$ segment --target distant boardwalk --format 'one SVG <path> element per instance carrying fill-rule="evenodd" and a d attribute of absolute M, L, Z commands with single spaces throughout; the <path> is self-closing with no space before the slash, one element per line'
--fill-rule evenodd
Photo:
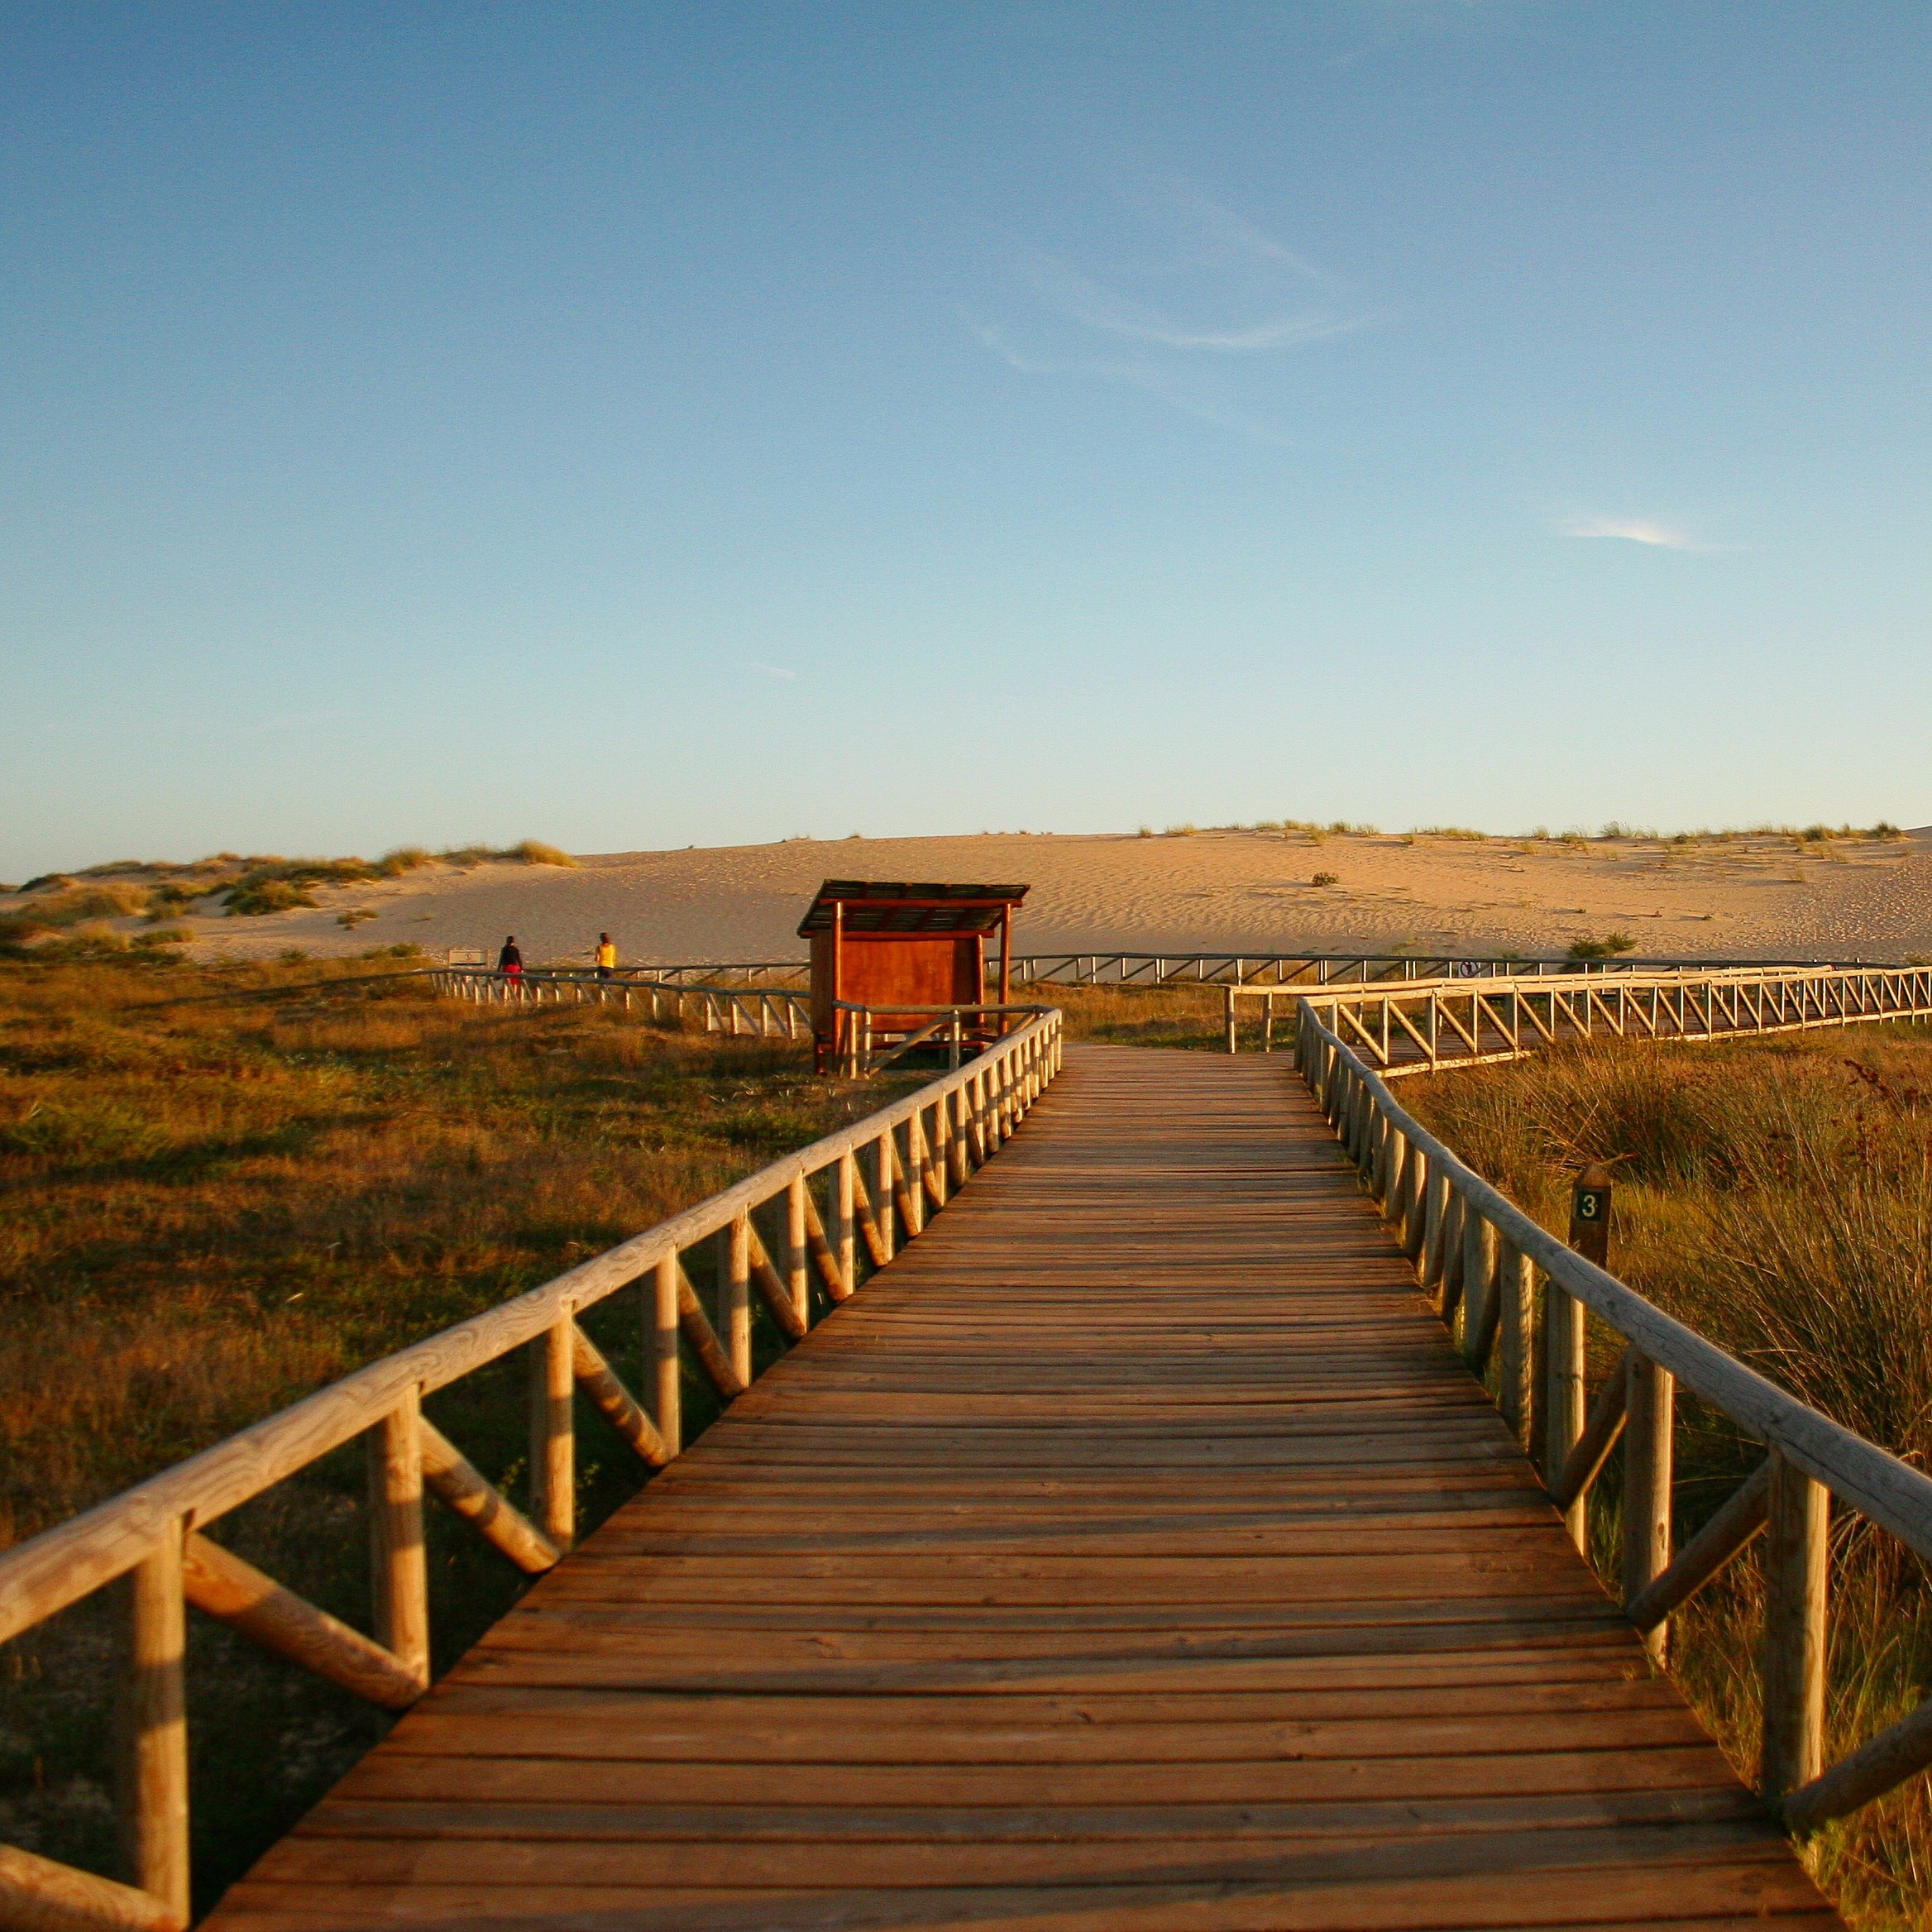
<path fill-rule="evenodd" d="M 1794 1858 L 1585 1567 L 1512 1437 L 1418 1298 L 1413 1275 L 1286 1062 L 1077 1045 L 1024 1130 L 923 1237 L 748 1392 L 696 1445 L 546 1578 L 241 1885 L 208 1923 L 227 1932 L 381 1925 L 741 1929 L 913 1926 L 935 1932 L 1490 1926 L 1837 1925 Z"/>

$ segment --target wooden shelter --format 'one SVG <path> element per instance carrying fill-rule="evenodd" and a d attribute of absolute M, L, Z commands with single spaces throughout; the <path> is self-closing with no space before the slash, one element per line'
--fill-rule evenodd
<path fill-rule="evenodd" d="M 917 1031 L 934 1017 L 909 1009 L 1009 1003 L 1012 915 L 1029 889 L 1027 886 L 826 880 L 796 930 L 811 945 L 811 992 L 816 1066 L 821 1073 L 839 1064 L 852 1015 L 839 1011 L 840 1001 L 870 1008 L 873 1035 Z M 984 942 L 998 933 L 997 1000 L 989 1000 Z"/>

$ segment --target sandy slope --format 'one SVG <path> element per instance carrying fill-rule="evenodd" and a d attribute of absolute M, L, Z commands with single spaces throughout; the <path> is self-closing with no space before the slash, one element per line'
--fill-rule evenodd
<path fill-rule="evenodd" d="M 452 945 L 493 949 L 514 931 L 532 964 L 584 957 L 602 929 L 613 933 L 626 960 L 668 962 L 801 957 L 794 928 L 814 889 L 825 877 L 1029 882 L 1032 887 L 1016 935 L 1023 949 L 1220 951 L 1394 949 L 1562 953 L 1577 933 L 1627 930 L 1646 956 L 1891 958 L 1932 951 L 1932 827 L 1893 844 L 1840 841 L 1824 856 L 1774 837 L 1676 849 L 1641 839 L 1566 846 L 1556 842 L 1296 834 L 1232 831 L 1164 837 L 1011 835 L 816 842 L 586 856 L 577 870 L 487 863 L 465 871 L 439 865 L 390 882 L 322 891 L 320 909 L 194 921 L 199 951 L 264 955 L 295 946 L 321 954 L 409 940 L 438 954 Z M 378 915 L 350 934 L 335 922 L 352 905 Z M 1315 887 L 1317 870 L 1338 873 L 1338 886 Z"/>

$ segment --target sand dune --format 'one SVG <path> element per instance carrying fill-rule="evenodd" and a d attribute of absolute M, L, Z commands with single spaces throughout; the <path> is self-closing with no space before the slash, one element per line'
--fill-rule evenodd
<path fill-rule="evenodd" d="M 662 962 L 801 958 L 795 926 L 813 891 L 825 877 L 1029 882 L 1032 888 L 1016 935 L 1022 949 L 1269 952 L 1396 949 L 1561 954 L 1578 933 L 1628 932 L 1644 957 L 1896 958 L 1932 951 L 1932 828 L 1895 841 L 1840 840 L 1823 848 L 1770 836 L 1682 848 L 1652 841 L 1485 840 L 1220 831 L 1181 836 L 996 834 L 950 838 L 817 841 L 586 856 L 577 869 L 518 865 L 433 866 L 393 881 L 319 891 L 318 909 L 193 921 L 197 952 L 259 956 L 297 947 L 320 955 L 412 940 L 438 956 L 451 947 L 493 949 L 514 931 L 531 963 L 584 959 L 601 929 L 612 932 L 626 961 Z M 377 916 L 350 932 L 336 922 L 352 906 Z M 1337 874 L 1333 886 L 1313 885 L 1317 871 Z"/>

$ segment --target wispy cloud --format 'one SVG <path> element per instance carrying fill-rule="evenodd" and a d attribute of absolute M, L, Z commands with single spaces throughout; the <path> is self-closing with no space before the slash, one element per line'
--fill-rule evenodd
<path fill-rule="evenodd" d="M 757 661 L 752 661 L 751 667 L 771 677 L 786 681 L 795 681 L 797 674 L 794 670 L 768 664 Z"/>
<path fill-rule="evenodd" d="M 1334 316 L 1304 309 L 1228 324 L 1202 326 L 1181 323 L 1043 256 L 1036 257 L 1030 276 L 1043 301 L 1058 313 L 1099 332 L 1165 347 L 1230 353 L 1252 353 L 1350 332 L 1365 325 L 1367 318 Z"/>
<path fill-rule="evenodd" d="M 1284 444 L 1289 439 L 1255 414 L 1243 409 L 1221 384 L 1202 374 L 1125 358 L 1076 356 L 1059 358 L 1032 355 L 1016 346 L 997 329 L 968 315 L 962 318 L 978 339 L 1014 370 L 1028 375 L 1056 375 L 1112 382 L 1141 390 L 1201 421 L 1257 442 Z"/>
<path fill-rule="evenodd" d="M 1710 548 L 1684 532 L 1646 519 L 1607 517 L 1592 514 L 1576 514 L 1563 519 L 1559 526 L 1564 533 L 1575 537 L 1619 538 L 1647 546 L 1692 552 Z"/>
<path fill-rule="evenodd" d="M 1183 182 L 1158 181 L 1108 189 L 1124 220 L 1105 235 L 1114 263 L 1106 272 L 1009 237 L 992 275 L 1007 291 L 961 307 L 961 316 L 978 341 L 1016 371 L 1030 375 L 1063 375 L 1112 382 L 1152 395 L 1196 418 L 1260 441 L 1286 442 L 1266 389 L 1281 353 L 1374 326 L 1382 318 L 1346 299 L 1333 279 L 1238 214 Z"/>

